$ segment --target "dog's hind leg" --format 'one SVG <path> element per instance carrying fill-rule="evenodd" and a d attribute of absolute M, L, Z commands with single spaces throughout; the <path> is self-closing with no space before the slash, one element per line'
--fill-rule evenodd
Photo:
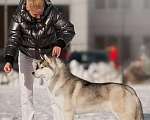
<path fill-rule="evenodd" d="M 123 110 L 120 109 L 118 110 L 112 110 L 112 114 L 113 112 L 114 114 L 117 118 L 119 120 L 138 120 L 134 117 L 136 117 L 134 112 L 132 112 L 126 111 L 122 109 Z"/>
<path fill-rule="evenodd" d="M 123 113 L 118 112 L 118 113 L 114 111 L 112 111 L 118 120 L 136 120 L 134 115 Z"/>
<path fill-rule="evenodd" d="M 131 115 L 132 116 L 128 115 L 123 115 L 119 117 L 119 120 L 136 120 L 135 117 L 134 117 Z"/>
<path fill-rule="evenodd" d="M 138 120 L 134 118 L 136 117 L 136 116 L 135 112 L 136 110 L 135 106 L 129 106 L 128 104 L 124 104 L 121 102 L 122 103 L 118 105 L 116 104 L 120 102 L 118 101 L 117 103 L 113 103 L 113 107 L 111 107 L 111 112 L 114 113 L 114 114 L 117 118 L 119 120 Z"/>
<path fill-rule="evenodd" d="M 74 120 L 74 112 L 70 110 L 67 110 L 63 112 L 64 120 Z"/>

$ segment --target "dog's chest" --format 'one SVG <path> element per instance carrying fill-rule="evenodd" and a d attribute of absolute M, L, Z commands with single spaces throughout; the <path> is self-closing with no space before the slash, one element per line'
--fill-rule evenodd
<path fill-rule="evenodd" d="M 65 100 L 64 101 L 64 96 L 60 95 L 56 96 L 57 95 L 53 95 L 54 100 L 57 105 L 61 108 L 63 108 Z"/>

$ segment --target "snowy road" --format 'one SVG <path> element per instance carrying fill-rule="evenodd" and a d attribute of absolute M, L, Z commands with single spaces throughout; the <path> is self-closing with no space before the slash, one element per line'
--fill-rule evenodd
<path fill-rule="evenodd" d="M 19 88 L 16 87 L 0 86 L 0 120 L 21 120 L 20 99 L 20 92 Z M 36 113 L 35 114 L 36 120 L 52 120 L 51 110 L 49 102 L 49 99 L 46 88 L 43 86 L 39 87 L 36 87 L 35 89 L 35 93 L 34 100 Z M 146 85 L 136 85 L 132 87 L 136 90 L 136 91 L 141 100 L 143 108 L 145 119 L 146 120 L 150 120 L 150 85 L 144 86 Z M 93 115 L 93 114 L 77 116 L 76 115 L 75 120 L 117 120 L 113 114 L 104 112 L 100 112 L 102 113 L 97 113 Z"/>

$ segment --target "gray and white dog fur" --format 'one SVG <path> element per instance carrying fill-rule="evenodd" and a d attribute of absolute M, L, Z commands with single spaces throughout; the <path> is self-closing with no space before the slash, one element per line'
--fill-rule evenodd
<path fill-rule="evenodd" d="M 142 106 L 140 101 L 138 97 L 133 88 L 132 88 L 127 85 L 120 84 L 116 83 L 92 83 L 77 77 L 73 75 L 62 61 L 58 58 L 54 57 L 50 57 L 50 58 L 45 55 L 44 54 L 44 59 L 40 64 L 37 69 L 33 74 L 36 77 L 44 78 L 42 79 L 47 82 L 48 87 L 52 95 L 55 102 L 59 107 L 62 112 L 63 118 L 65 120 L 73 120 L 75 114 L 81 114 L 94 112 L 98 112 L 102 110 L 112 112 L 116 116 L 118 120 L 144 120 Z"/>

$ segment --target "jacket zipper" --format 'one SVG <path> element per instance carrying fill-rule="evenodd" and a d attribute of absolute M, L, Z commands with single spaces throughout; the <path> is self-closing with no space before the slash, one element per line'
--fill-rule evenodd
<path fill-rule="evenodd" d="M 36 36 L 36 57 L 38 60 L 39 56 L 38 58 L 39 52 L 39 46 L 38 33 L 37 21 L 36 20 L 35 28 L 36 32 L 35 30 Z"/>

